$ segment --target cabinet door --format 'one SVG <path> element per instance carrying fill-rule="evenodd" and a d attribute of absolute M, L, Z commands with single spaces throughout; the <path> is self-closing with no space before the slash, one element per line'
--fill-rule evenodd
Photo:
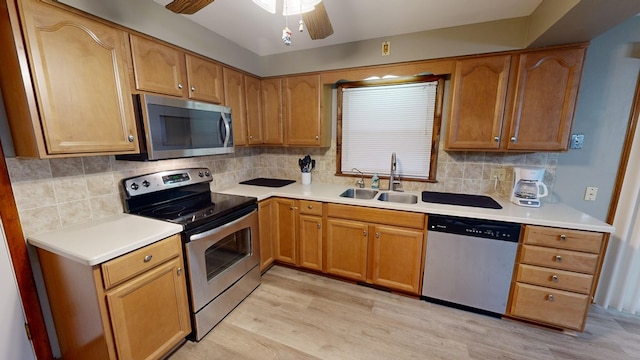
<path fill-rule="evenodd" d="M 299 215 L 299 239 L 298 237 L 299 251 L 298 266 L 316 270 L 322 270 L 322 218 L 318 216 L 304 215 Z"/>
<path fill-rule="evenodd" d="M 423 248 L 425 239 L 424 232 L 389 226 L 374 226 L 374 233 L 372 255 L 372 266 L 371 279 L 372 283 L 383 286 L 416 294 L 420 294 L 420 284 L 422 269 Z"/>
<path fill-rule="evenodd" d="M 518 63 L 517 78 L 513 83 L 513 88 L 511 112 L 508 117 L 510 129 L 507 150 L 544 150 L 551 151 L 566 150 L 568 146 L 578 90 L 581 78 L 585 47 L 575 49 L 561 49 L 524 53 L 520 55 Z"/>
<path fill-rule="evenodd" d="M 231 111 L 233 127 L 233 136 L 235 145 L 247 145 L 246 104 L 243 74 L 239 72 L 225 67 L 223 70 L 224 85 L 225 101 L 225 106 L 230 107 Z"/>
<path fill-rule="evenodd" d="M 500 144 L 511 58 L 509 55 L 475 58 L 457 61 L 452 87 L 452 96 L 451 113 L 446 140 L 446 149 L 498 149 Z"/>
<path fill-rule="evenodd" d="M 178 257 L 147 272 L 117 287 L 113 291 L 109 291 L 106 295 L 119 359 L 144 359 L 159 358 L 181 342 L 191 331 L 184 273 L 182 269 L 182 259 Z"/>
<path fill-rule="evenodd" d="M 368 225 L 357 221 L 327 218 L 326 251 L 326 272 L 332 274 L 360 281 L 366 281 L 368 238 Z"/>
<path fill-rule="evenodd" d="M 189 94 L 189 98 L 196 100 L 219 104 L 223 102 L 224 91 L 223 88 L 223 81 L 222 66 L 216 63 L 191 55 L 185 54 Z"/>
<path fill-rule="evenodd" d="M 321 126 L 320 92 L 321 86 L 320 75 L 289 76 L 284 79 L 284 115 L 286 144 L 290 146 L 320 146 Z"/>
<path fill-rule="evenodd" d="M 295 265 L 296 263 L 296 208 L 295 200 L 289 199 L 275 198 L 277 199 L 273 199 L 276 218 L 275 222 L 276 226 L 275 237 L 275 251 L 274 258 L 279 261 Z"/>
<path fill-rule="evenodd" d="M 139 153 L 127 62 L 128 40 L 126 33 L 120 30 L 38 2 L 25 2 L 25 36 L 30 56 L 34 86 L 37 96 L 41 125 L 47 154 L 114 153 Z M 22 144 L 16 144 L 18 150 Z"/>
<path fill-rule="evenodd" d="M 262 117 L 262 107 L 260 99 L 261 95 L 261 81 L 257 78 L 245 75 L 244 79 L 246 95 L 246 114 L 248 141 L 249 145 L 256 144 L 262 144 L 263 141 L 262 136 L 262 126 L 263 122 Z"/>
<path fill-rule="evenodd" d="M 258 205 L 259 225 L 260 247 L 260 270 L 263 271 L 269 267 L 274 262 L 273 236 L 276 227 L 273 223 L 276 218 L 273 213 L 274 209 L 272 199 L 261 201 Z"/>
<path fill-rule="evenodd" d="M 131 47 L 136 85 L 136 89 L 140 90 L 181 97 L 187 97 L 187 93 L 186 72 L 184 54 L 176 49 L 159 43 L 155 41 L 133 35 L 130 35 Z"/>
<path fill-rule="evenodd" d="M 280 78 L 274 79 L 265 79 L 261 81 L 261 95 L 263 122 L 263 143 L 270 145 L 282 145 L 284 142 L 282 115 L 282 83 Z"/>

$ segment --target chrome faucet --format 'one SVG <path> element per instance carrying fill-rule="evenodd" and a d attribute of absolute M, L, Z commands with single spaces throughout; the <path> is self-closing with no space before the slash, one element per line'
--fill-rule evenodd
<path fill-rule="evenodd" d="M 398 175 L 396 175 L 397 167 L 396 154 L 394 151 L 391 156 L 391 164 L 389 182 L 389 186 L 388 190 L 395 191 L 403 191 L 402 188 Z M 395 178 L 397 177 L 398 179 Z"/>
<path fill-rule="evenodd" d="M 352 168 L 352 171 L 356 171 L 361 174 L 361 179 L 356 182 L 356 185 L 360 188 L 364 188 L 365 186 L 364 177 L 362 172 L 356 168 Z"/>

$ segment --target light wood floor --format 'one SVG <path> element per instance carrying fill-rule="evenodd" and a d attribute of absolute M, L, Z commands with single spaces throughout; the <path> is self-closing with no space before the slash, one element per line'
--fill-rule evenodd
<path fill-rule="evenodd" d="M 186 342 L 169 360 L 254 359 L 482 359 L 577 359 L 583 360 L 640 359 L 640 317 L 608 311 L 598 306 L 592 306 L 585 331 L 577 335 L 568 335 L 510 320 L 503 320 L 433 304 L 410 298 L 276 266 L 264 275 L 260 286 L 200 342 Z"/>

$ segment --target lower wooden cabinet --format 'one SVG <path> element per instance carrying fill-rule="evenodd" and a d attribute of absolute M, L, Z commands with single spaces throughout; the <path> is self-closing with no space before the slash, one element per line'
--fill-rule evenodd
<path fill-rule="evenodd" d="M 326 272 L 335 275 L 358 281 L 366 281 L 367 267 L 368 234 L 369 228 L 368 224 L 353 220 L 329 218 L 327 221 L 327 235 L 325 244 L 326 252 Z"/>
<path fill-rule="evenodd" d="M 321 271 L 323 268 L 323 232 L 322 203 L 318 202 L 303 200 L 298 200 L 298 237 L 297 241 L 298 245 L 298 259 L 296 264 L 301 267 Z"/>
<path fill-rule="evenodd" d="M 325 241 L 326 255 L 326 272 L 335 275 L 417 295 L 420 295 L 425 241 L 425 214 L 334 204 L 328 204 L 327 233 Z"/>
<path fill-rule="evenodd" d="M 260 247 L 260 271 L 262 272 L 269 268 L 273 264 L 274 258 L 274 245 L 273 236 L 276 226 L 274 223 L 275 218 L 274 211 L 274 203 L 270 198 L 259 202 L 258 206 Z"/>
<path fill-rule="evenodd" d="M 606 244 L 604 234 L 595 232 L 526 225 L 516 265 L 508 311 L 509 316 L 565 329 L 583 331 L 590 304 L 592 299 Z"/>
<path fill-rule="evenodd" d="M 272 219 L 275 231 L 273 231 L 274 241 L 274 259 L 280 262 L 288 264 L 295 265 L 297 260 L 296 228 L 297 230 L 296 212 L 297 208 L 296 204 L 296 200 L 283 198 L 273 198 L 273 203 L 274 219 Z"/>
<path fill-rule="evenodd" d="M 191 329 L 180 235 L 175 235 L 102 264 L 94 266 L 88 266 L 41 249 L 38 253 L 62 355 L 66 359 L 160 359 L 185 340 Z"/>

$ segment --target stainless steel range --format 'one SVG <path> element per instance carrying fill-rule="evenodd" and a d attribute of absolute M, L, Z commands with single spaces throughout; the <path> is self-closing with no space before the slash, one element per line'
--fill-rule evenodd
<path fill-rule="evenodd" d="M 192 168 L 159 172 L 123 179 L 121 183 L 124 190 L 125 206 L 128 213 L 165 220 L 183 225 L 184 230 L 182 236 L 188 279 L 192 323 L 194 331 L 191 338 L 199 342 L 206 334 L 260 284 L 257 198 L 215 193 L 210 192 L 209 183 L 213 180 L 208 168 Z"/>

